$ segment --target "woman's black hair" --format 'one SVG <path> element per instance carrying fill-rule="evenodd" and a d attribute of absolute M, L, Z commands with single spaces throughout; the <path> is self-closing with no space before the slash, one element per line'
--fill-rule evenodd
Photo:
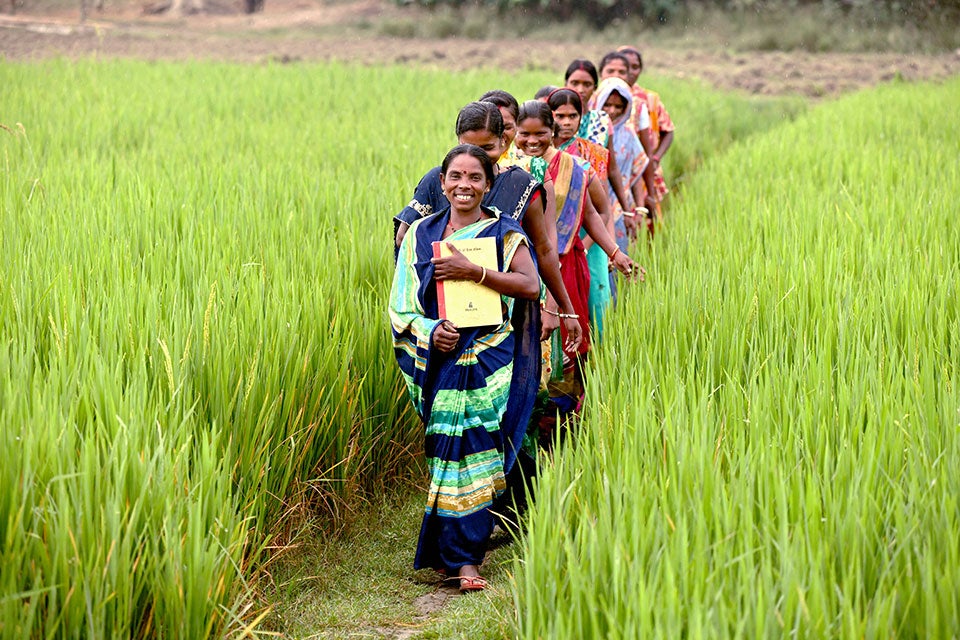
<path fill-rule="evenodd" d="M 479 99 L 479 101 L 492 103 L 501 108 L 505 108 L 516 119 L 519 112 L 519 105 L 515 97 L 506 91 L 497 89 L 486 92 Z"/>
<path fill-rule="evenodd" d="M 639 50 L 635 48 L 628 45 L 624 45 L 619 47 L 618 47 L 617 51 L 623 55 L 630 54 L 636 55 L 640 66 L 641 73 L 643 69 L 643 61 L 642 56 Z"/>
<path fill-rule="evenodd" d="M 546 98 L 558 88 L 553 85 L 545 85 L 538 90 L 534 95 L 534 99 L 541 100 Z"/>
<path fill-rule="evenodd" d="M 548 104 L 538 100 L 530 100 L 523 103 L 520 107 L 517 122 L 518 125 L 528 118 L 535 118 L 539 120 L 546 126 L 552 130 L 554 129 L 554 120 L 551 108 Z"/>
<path fill-rule="evenodd" d="M 486 131 L 498 137 L 502 136 L 504 132 L 504 125 L 502 116 L 497 105 L 491 102 L 478 101 L 469 103 L 460 110 L 456 123 L 456 137 L 471 131 Z"/>
<path fill-rule="evenodd" d="M 566 70 L 564 78 L 565 83 L 573 73 L 579 70 L 586 71 L 592 78 L 595 84 L 599 84 L 599 77 L 597 69 L 593 63 L 586 59 L 576 59 L 570 63 L 570 64 Z"/>
<path fill-rule="evenodd" d="M 602 72 L 605 67 L 613 60 L 621 60 L 627 69 L 629 69 L 630 63 L 626 56 L 622 52 L 612 51 L 603 56 L 600 65 L 600 71 Z"/>
<path fill-rule="evenodd" d="M 566 88 L 560 88 L 552 92 L 547 99 L 548 105 L 552 112 L 564 105 L 572 105 L 581 116 L 583 115 L 583 107 L 582 100 L 579 94 L 572 89 Z"/>
<path fill-rule="evenodd" d="M 489 185 L 493 183 L 495 178 L 493 163 L 488 154 L 478 146 L 470 144 L 460 144 L 449 151 L 446 155 L 441 165 L 441 175 L 445 176 L 451 162 L 457 157 L 464 154 L 472 156 L 480 162 Z"/>

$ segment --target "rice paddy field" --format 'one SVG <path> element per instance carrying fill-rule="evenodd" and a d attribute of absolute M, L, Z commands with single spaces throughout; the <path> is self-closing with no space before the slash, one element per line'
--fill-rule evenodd
<path fill-rule="evenodd" d="M 944 110 L 960 101 L 960 81 L 940 86 L 886 86 L 818 107 L 791 123 L 734 145 L 699 170 L 671 215 L 670 228 L 647 255 L 648 286 L 626 292 L 611 328 L 612 337 L 593 359 L 591 397 L 577 442 L 545 468 L 517 572 L 518 621 L 523 638 L 780 638 L 951 638 L 960 635 L 960 507 L 960 450 L 960 229 L 956 196 L 960 191 L 960 124 Z"/>
<path fill-rule="evenodd" d="M 466 72 L 317 65 L 49 61 L 0 65 L 0 447 L 0 638 L 231 637 L 255 634 L 267 614 L 256 597 L 262 569 L 304 513 L 326 513 L 332 523 L 363 495 L 417 474 L 419 431 L 394 364 L 385 309 L 391 271 L 391 220 L 418 180 L 450 148 L 458 108 L 494 86 L 525 96 L 554 79 L 539 73 Z M 656 83 L 681 131 L 665 167 L 682 189 L 656 242 L 635 252 L 649 270 L 648 284 L 628 290 L 616 311 L 612 336 L 593 356 L 587 416 L 576 437 L 544 466 L 539 493 L 515 566 L 516 635 L 525 638 L 749 637 L 951 637 L 960 633 L 957 429 L 960 424 L 957 195 L 960 128 L 949 107 L 960 102 L 960 84 L 887 86 L 810 109 L 792 99 L 759 102 L 677 81 Z"/>

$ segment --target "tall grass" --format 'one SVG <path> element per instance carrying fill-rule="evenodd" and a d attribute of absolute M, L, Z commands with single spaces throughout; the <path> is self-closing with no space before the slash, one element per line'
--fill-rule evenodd
<path fill-rule="evenodd" d="M 960 559 L 960 481 L 958 359 L 960 350 L 960 226 L 956 218 L 960 173 L 956 158 L 960 127 L 949 108 L 960 100 L 960 81 L 944 85 L 888 86 L 820 107 L 793 123 L 740 144 L 708 162 L 688 186 L 667 230 L 643 256 L 649 270 L 647 285 L 628 289 L 611 321 L 610 336 L 592 361 L 586 418 L 573 442 L 544 471 L 517 575 L 519 626 L 524 638 L 954 637 L 960 624 L 960 581 L 952 569 Z"/>
<path fill-rule="evenodd" d="M 385 310 L 391 270 L 391 217 L 407 200 L 416 181 L 452 145 L 456 109 L 491 87 L 503 87 L 523 98 L 549 79 L 531 74 L 508 76 L 492 71 L 463 74 L 334 66 L 249 66 L 63 61 L 0 67 L 0 360 L 0 444 L 6 452 L 0 479 L 0 637 L 219 637 L 257 627 L 251 579 L 261 573 L 265 545 L 279 541 L 304 509 L 327 508 L 335 519 L 372 489 L 409 471 L 421 441 L 393 361 Z"/>
<path fill-rule="evenodd" d="M 0 268 L 0 436 L 7 451 L 0 508 L 0 634 L 104 637 L 151 635 L 188 638 L 215 636 L 254 617 L 243 609 L 244 575 L 256 570 L 260 549 L 298 506 L 320 494 L 332 509 L 355 502 L 358 488 L 372 488 L 407 470 L 418 434 L 394 368 L 385 318 L 385 293 L 391 268 L 390 219 L 410 189 L 410 173 L 428 169 L 451 138 L 449 127 L 422 132 L 419 142 L 436 152 L 413 156 L 409 116 L 417 103 L 416 87 L 430 75 L 397 69 L 359 72 L 342 67 L 245 67 L 109 63 L 3 66 L 0 201 L 3 211 Z M 462 99 L 451 94 L 433 107 L 450 114 Z"/>

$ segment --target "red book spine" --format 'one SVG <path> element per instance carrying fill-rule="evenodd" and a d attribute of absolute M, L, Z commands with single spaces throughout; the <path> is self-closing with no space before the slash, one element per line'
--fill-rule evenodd
<path fill-rule="evenodd" d="M 447 316 L 445 304 L 444 281 L 436 281 L 438 304 L 438 314 L 443 320 Z M 432 242 L 433 256 L 436 258 L 441 257 L 441 242 L 437 241 Z"/>

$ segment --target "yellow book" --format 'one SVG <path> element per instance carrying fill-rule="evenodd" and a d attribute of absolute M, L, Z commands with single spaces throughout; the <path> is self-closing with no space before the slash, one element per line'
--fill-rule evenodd
<path fill-rule="evenodd" d="M 437 282 L 438 304 L 440 317 L 448 320 L 459 328 L 499 325 L 503 320 L 502 302 L 500 294 L 485 286 L 469 280 L 445 280 Z M 445 240 L 433 243 L 433 252 L 435 257 L 444 257 L 452 254 L 447 245 L 451 244 L 473 263 L 490 271 L 498 271 L 496 239 L 492 237 L 474 238 L 475 239 Z"/>

